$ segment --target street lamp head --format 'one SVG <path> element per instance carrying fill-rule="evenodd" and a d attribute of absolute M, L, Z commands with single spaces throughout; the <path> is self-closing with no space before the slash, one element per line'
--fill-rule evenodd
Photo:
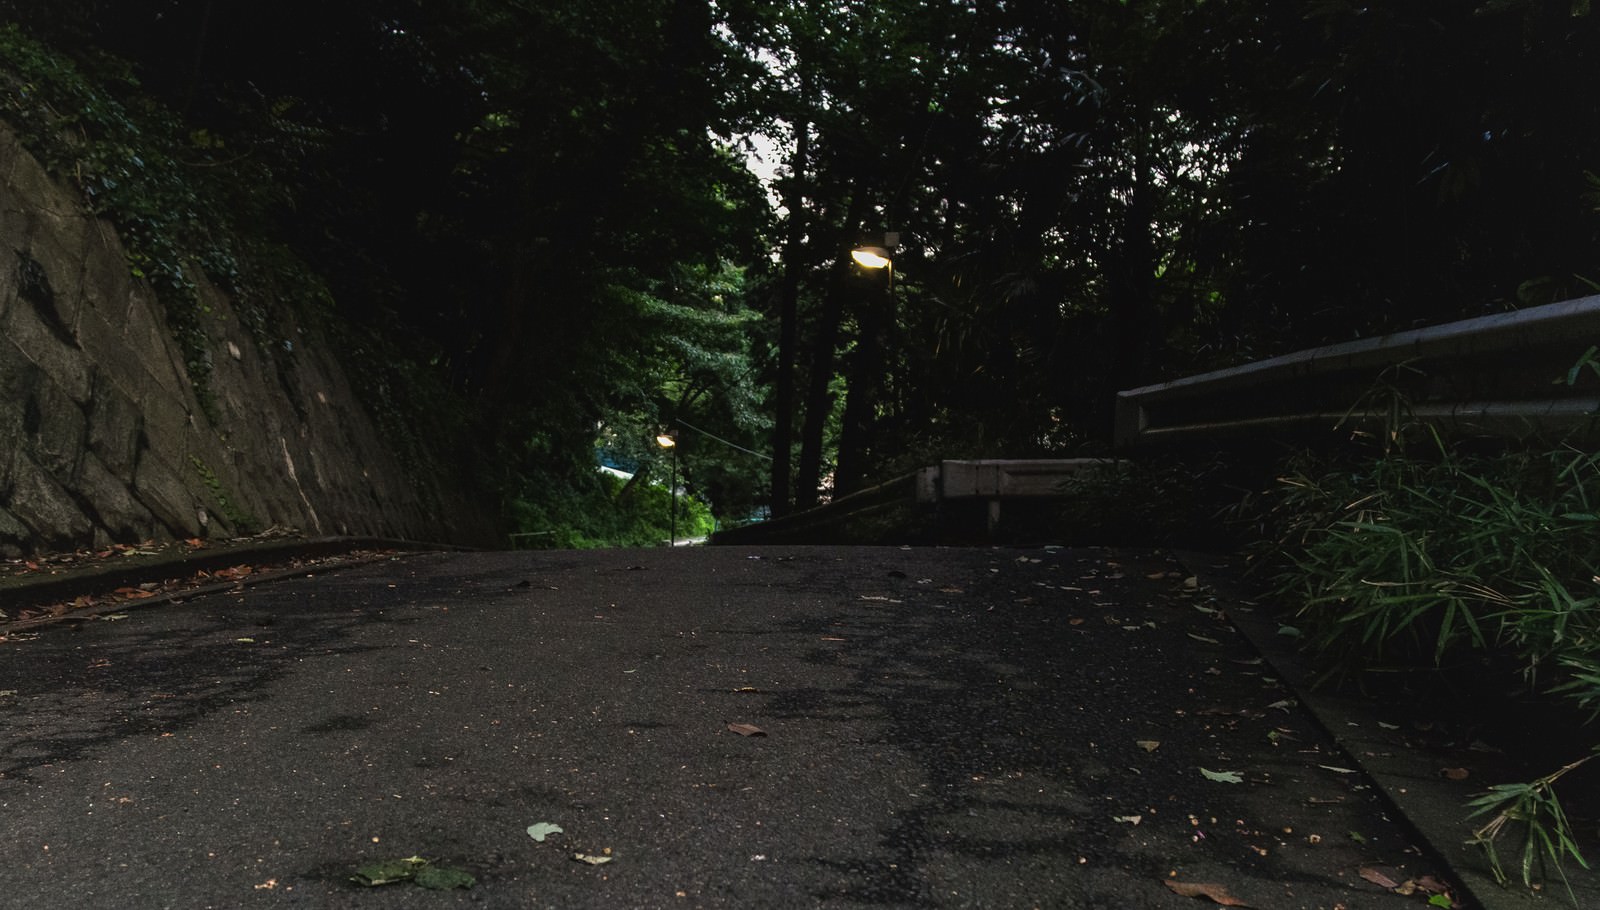
<path fill-rule="evenodd" d="M 675 434 L 671 433 L 666 433 L 656 436 L 656 442 L 663 448 L 671 449 L 676 446 Z"/>
<path fill-rule="evenodd" d="M 851 255 L 852 259 L 863 268 L 876 270 L 885 268 L 893 264 L 888 250 L 882 247 L 870 246 L 865 246 L 852 250 Z"/>

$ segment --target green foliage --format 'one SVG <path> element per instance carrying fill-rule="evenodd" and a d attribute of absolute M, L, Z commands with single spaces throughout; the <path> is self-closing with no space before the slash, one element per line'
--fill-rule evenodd
<path fill-rule="evenodd" d="M 672 532 L 673 498 L 664 485 L 646 482 L 627 484 L 617 477 L 592 470 L 584 483 L 554 482 L 545 489 L 526 484 L 526 496 L 512 503 L 514 533 L 528 533 L 531 546 L 556 548 L 637 547 L 665 545 Z M 677 539 L 709 536 L 715 524 L 709 507 L 693 495 L 681 494 L 677 498 Z"/>
<path fill-rule="evenodd" d="M 191 455 L 190 459 L 201 481 L 211 493 L 221 515 L 229 521 L 234 532 L 242 536 L 254 532 L 257 526 L 254 518 L 237 506 L 212 469 L 198 455 Z"/>
<path fill-rule="evenodd" d="M 1146 458 L 1135 461 L 1108 462 L 1104 468 L 1081 471 L 1063 486 L 1071 494 L 1055 514 L 1054 540 L 1077 545 L 1186 546 L 1219 549 L 1217 515 L 1230 505 L 1235 487 L 1225 460 L 1194 457 L 1187 459 Z"/>
<path fill-rule="evenodd" d="M 1277 592 L 1300 605 L 1299 616 L 1316 648 L 1344 669 L 1395 660 L 1445 661 L 1472 651 L 1512 655 L 1532 685 L 1558 682 L 1563 693 L 1587 705 L 1599 696 L 1562 671 L 1591 665 L 1600 652 L 1600 515 L 1600 454 L 1571 448 L 1487 455 L 1468 455 L 1440 446 L 1426 458 L 1399 450 L 1346 465 L 1306 456 L 1290 467 L 1273 499 L 1278 534 L 1270 546 L 1281 558 Z"/>
<path fill-rule="evenodd" d="M 1498 840 L 1508 827 L 1520 828 L 1522 836 L 1518 859 L 1519 879 L 1526 888 L 1534 889 L 1536 878 L 1535 868 L 1546 875 L 1553 866 L 1575 908 L 1579 905 L 1565 874 L 1564 863 L 1570 859 L 1586 869 L 1590 867 L 1573 838 L 1572 826 L 1553 787 L 1559 779 L 1600 755 L 1598 747 L 1595 752 L 1532 782 L 1496 785 L 1470 803 L 1473 818 L 1491 814 L 1490 820 L 1474 831 L 1471 843 L 1483 849 L 1499 882 L 1505 885 L 1509 880 L 1497 848 Z"/>
<path fill-rule="evenodd" d="M 1286 469 L 1261 518 L 1272 534 L 1256 553 L 1261 565 L 1276 573 L 1276 596 L 1295 607 L 1304 640 L 1333 676 L 1380 668 L 1474 663 L 1519 671 L 1526 685 L 1600 717 L 1600 452 L 1566 445 L 1474 455 L 1445 445 L 1436 435 L 1429 450 L 1419 453 L 1396 417 L 1380 451 L 1363 455 L 1299 456 Z M 1553 787 L 1558 779 L 1591 759 L 1592 754 L 1533 782 L 1498 785 L 1471 803 L 1475 816 L 1492 816 L 1473 836 L 1502 882 L 1507 880 L 1496 844 L 1506 827 L 1520 827 L 1520 881 L 1532 888 L 1537 869 L 1562 876 L 1566 858 L 1587 866 Z"/>

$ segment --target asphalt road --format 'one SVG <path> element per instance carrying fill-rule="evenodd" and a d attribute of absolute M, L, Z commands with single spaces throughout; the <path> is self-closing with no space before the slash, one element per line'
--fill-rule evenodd
<path fill-rule="evenodd" d="M 1362 878 L 1377 869 L 1397 882 L 1446 873 L 1385 810 L 1385 803 L 1224 618 L 1230 605 L 1188 587 L 1183 567 L 1161 553 L 1065 549 L 667 548 L 631 551 L 417 554 L 324 576 L 286 580 L 12 638 L 0 652 L 0 906 L 33 908 L 436 907 L 797 907 L 1198 908 L 1211 900 L 1176 893 L 1170 883 L 1217 885 L 1256 909 L 1425 907 Z M 406 882 L 365 889 L 349 879 L 366 864 L 416 855 L 475 876 L 474 888 L 432 892 Z M 526 829 L 540 822 L 564 829 L 537 843 Z M 729 724 L 754 724 L 764 735 L 741 736 Z M 601 866 L 573 860 L 574 853 L 611 858 Z"/>

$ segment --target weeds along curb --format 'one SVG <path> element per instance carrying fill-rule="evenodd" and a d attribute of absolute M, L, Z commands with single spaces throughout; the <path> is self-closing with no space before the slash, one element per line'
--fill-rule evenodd
<path fill-rule="evenodd" d="M 1230 561 L 1225 555 L 1178 550 L 1172 553 L 1203 586 L 1217 592 L 1232 624 L 1294 693 L 1302 705 L 1372 783 L 1418 840 L 1418 846 L 1436 855 L 1449 870 L 1464 906 L 1490 910 L 1553 910 L 1571 906 L 1554 876 L 1537 895 L 1516 885 L 1504 886 L 1495 880 L 1480 849 L 1467 843 L 1474 828 L 1463 787 L 1440 778 L 1434 763 L 1416 749 L 1401 742 L 1400 732 L 1379 727 L 1378 706 L 1367 700 L 1329 695 L 1311 689 L 1304 659 L 1278 632 L 1278 625 L 1264 607 L 1248 610 L 1239 608 L 1255 597 L 1217 567 Z M 1600 907 L 1600 875 L 1574 867 L 1566 870 L 1581 908 Z M 1484 789 L 1486 782 L 1472 785 L 1474 792 Z"/>

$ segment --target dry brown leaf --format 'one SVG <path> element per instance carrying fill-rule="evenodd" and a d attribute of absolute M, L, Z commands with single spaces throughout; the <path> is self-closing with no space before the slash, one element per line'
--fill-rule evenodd
<path fill-rule="evenodd" d="M 1444 893 L 1448 890 L 1447 886 L 1440 882 L 1431 875 L 1423 875 L 1415 881 L 1418 887 L 1430 893 Z"/>
<path fill-rule="evenodd" d="M 1389 890 L 1399 887 L 1398 883 L 1376 868 L 1363 866 L 1358 869 L 1358 875 L 1367 881 Z"/>
<path fill-rule="evenodd" d="M 760 728 L 754 725 L 745 723 L 729 723 L 727 726 L 729 730 L 743 736 L 767 736 L 766 732 Z"/>
<path fill-rule="evenodd" d="M 1465 768 L 1443 768 L 1440 773 L 1445 778 L 1452 781 L 1462 781 L 1470 778 L 1470 771 Z"/>
<path fill-rule="evenodd" d="M 1153 752 L 1161 745 L 1160 741 L 1152 740 L 1138 740 L 1134 743 L 1147 752 Z"/>
<path fill-rule="evenodd" d="M 1225 886 L 1219 884 L 1203 883 L 1186 883 L 1165 879 L 1164 883 L 1168 889 L 1181 896 L 1188 897 L 1202 897 L 1207 898 L 1220 905 L 1234 907 L 1249 907 L 1245 902 L 1231 895 Z"/>

